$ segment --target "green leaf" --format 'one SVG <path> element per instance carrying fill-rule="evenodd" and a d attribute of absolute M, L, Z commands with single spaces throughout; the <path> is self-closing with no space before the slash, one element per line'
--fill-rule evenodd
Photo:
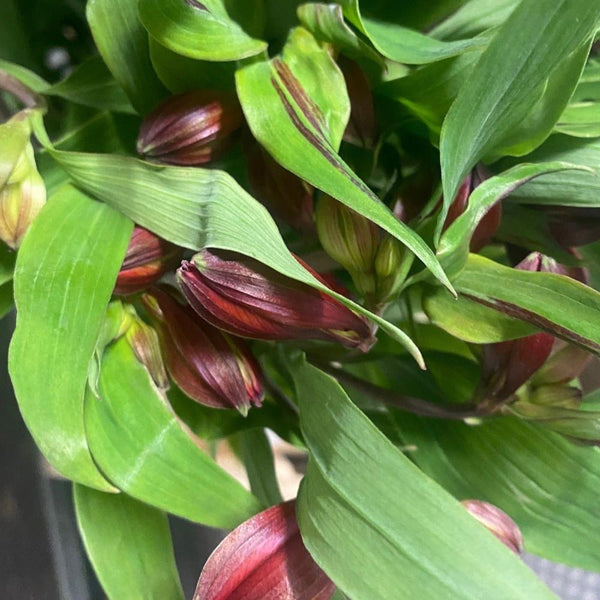
<path fill-rule="evenodd" d="M 480 304 L 461 294 L 455 299 L 444 289 L 427 286 L 423 298 L 423 307 L 430 320 L 436 325 L 459 339 L 469 342 L 478 344 L 493 343 L 522 337 L 537 332 L 536 327 L 531 324 L 501 313 L 494 309 Z"/>
<path fill-rule="evenodd" d="M 430 31 L 430 35 L 439 39 L 454 39 L 471 37 L 489 29 L 496 27 L 505 21 L 518 4 L 520 0 L 470 0 L 463 5 L 450 16 L 439 23 Z"/>
<path fill-rule="evenodd" d="M 576 102 L 568 105 L 557 122 L 555 129 L 558 133 L 585 138 L 600 137 L 600 102 Z"/>
<path fill-rule="evenodd" d="M 360 38 L 356 34 L 345 22 L 341 6 L 337 4 L 305 3 L 298 7 L 297 14 L 302 25 L 312 33 L 316 39 L 333 44 L 349 57 L 359 61 L 366 58 L 381 66 L 384 62 L 381 56 Z"/>
<path fill-rule="evenodd" d="M 276 477 L 274 459 L 271 445 L 264 429 L 249 429 L 238 434 L 242 459 L 246 468 L 251 489 L 255 496 L 266 506 L 276 505 L 283 501 Z"/>
<path fill-rule="evenodd" d="M 508 201 L 514 201 L 525 204 L 534 204 L 591 207 L 600 206 L 600 140 L 579 139 L 563 135 L 553 135 L 538 149 L 526 158 L 529 162 L 564 161 L 588 167 L 594 171 L 589 173 L 572 171 L 558 174 L 548 174 L 525 185 L 512 193 Z"/>
<path fill-rule="evenodd" d="M 246 66 L 236 73 L 238 95 L 248 123 L 255 137 L 282 166 L 371 220 L 402 242 L 421 259 L 437 278 L 447 286 L 451 287 L 444 273 L 427 244 L 411 229 L 396 218 L 391 212 L 356 175 L 340 157 L 332 144 L 328 132 L 324 130 L 322 116 L 308 97 L 304 88 L 305 80 L 312 81 L 305 69 L 295 71 L 279 57 L 267 62 L 262 62 Z M 328 82 L 322 81 L 323 90 L 328 90 Z M 329 90 L 331 96 L 339 92 Z"/>
<path fill-rule="evenodd" d="M 494 204 L 507 196 L 520 186 L 539 176 L 558 171 L 571 170 L 588 170 L 587 168 L 560 162 L 551 163 L 523 164 L 486 180 L 473 191 L 469 197 L 467 209 L 451 224 L 441 237 L 438 248 L 438 258 L 450 277 L 456 274 L 464 267 L 468 258 L 470 241 L 479 223 Z"/>
<path fill-rule="evenodd" d="M 445 202 L 447 206 L 451 202 L 461 181 L 478 160 L 495 151 L 498 145 L 530 112 L 533 98 L 540 97 L 547 80 L 562 63 L 557 57 L 568 57 L 589 41 L 598 24 L 600 16 L 595 6 L 587 0 L 523 0 L 498 31 L 460 92 L 445 120 L 441 137 L 441 159 Z M 572 90 L 566 90 L 568 100 Z"/>
<path fill-rule="evenodd" d="M 145 114 L 154 108 L 167 93 L 153 71 L 149 56 L 148 37 L 138 18 L 137 0 L 90 0 L 86 7 L 87 19 L 95 41 L 101 56 L 116 80 L 125 92 L 138 112 Z"/>
<path fill-rule="evenodd" d="M 387 600 L 391 598 L 434 598 L 441 600 L 551 599 L 555 597 L 523 563 L 468 514 L 457 502 L 423 474 L 385 438 L 349 399 L 334 379 L 305 363 L 299 363 L 293 372 L 299 398 L 302 427 L 310 454 L 308 469 L 302 484 L 297 505 L 299 524 L 305 544 L 315 560 L 344 592 L 355 600 Z"/>
<path fill-rule="evenodd" d="M 13 282 L 9 281 L 0 285 L 0 319 L 7 315 L 14 307 L 14 299 Z"/>
<path fill-rule="evenodd" d="M 567 341 L 578 345 L 600 355 L 600 293 L 568 277 L 549 273 L 524 271 L 502 266 L 492 261 L 477 255 L 471 254 L 466 266 L 454 282 L 459 293 L 486 306 L 494 308 L 500 312 L 523 320 Z"/>
<path fill-rule="evenodd" d="M 324 285 L 313 276 L 294 258 L 285 245 L 275 223 L 265 208 L 240 187 L 238 183 L 226 172 L 213 169 L 165 167 L 129 157 L 57 151 L 53 149 L 39 122 L 35 133 L 47 150 L 77 184 L 88 193 L 125 214 L 136 222 L 175 244 L 195 250 L 207 247 L 228 249 L 254 258 L 287 276 L 312 286 L 332 296 L 353 310 L 370 318 L 409 350 L 421 365 L 422 358 L 417 347 L 402 330 Z"/>
<path fill-rule="evenodd" d="M 378 51 L 389 59 L 402 63 L 413 64 L 424 64 L 434 62 L 463 53 L 467 50 L 482 46 L 482 41 L 476 38 L 451 42 L 445 42 L 391 22 L 362 16 L 358 0 L 339 0 L 344 10 L 344 14 L 352 24 L 368 37 Z"/>
<path fill-rule="evenodd" d="M 13 63 L 6 60 L 0 59 L 0 69 L 19 80 L 22 83 L 37 93 L 44 93 L 51 85 L 34 72 L 18 64 Z"/>
<path fill-rule="evenodd" d="M 419 418 L 396 412 L 396 421 L 404 442 L 419 447 L 411 456 L 417 465 L 459 499 L 478 499 L 493 503 L 510 515 L 522 530 L 527 551 L 570 566 L 596 571 L 600 570 L 600 548 L 597 542 L 598 519 L 597 492 L 600 481 L 600 451 L 596 448 L 576 446 L 558 435 L 512 418 L 501 418 L 485 421 L 480 427 L 461 423 Z"/>
<path fill-rule="evenodd" d="M 18 254 L 14 280 L 17 323 L 10 349 L 9 370 L 22 415 L 39 448 L 53 466 L 64 475 L 83 484 L 105 490 L 113 489 L 102 476 L 92 460 L 85 437 L 83 422 L 83 404 L 88 368 L 113 287 L 131 235 L 132 225 L 129 220 L 108 206 L 98 203 L 71 187 L 64 187 L 51 197 L 29 229 Z"/>
<path fill-rule="evenodd" d="M 0 286 L 13 279 L 13 277 L 15 264 L 17 253 L 11 249 L 4 243 L 0 243 Z"/>
<path fill-rule="evenodd" d="M 191 0 L 187 1 L 175 0 L 141 0 L 139 6 L 140 18 L 150 35 L 162 45 L 176 53 L 190 58 L 213 61 L 229 61 L 250 57 L 267 50 L 267 43 L 248 34 L 243 27 L 244 23 L 240 24 L 231 18 L 228 12 L 235 3 L 230 1 L 226 9 L 224 0 Z"/>
<path fill-rule="evenodd" d="M 164 47 L 152 38 L 150 38 L 150 57 L 155 71 L 162 82 L 171 92 L 176 93 L 200 89 L 217 89 L 234 90 L 235 86 L 234 76 L 236 67 L 236 62 L 214 62 L 195 60 L 178 54 Z"/>
<path fill-rule="evenodd" d="M 74 485 L 74 499 L 78 526 L 89 558 L 107 596 L 112 599 L 145 600 L 183 600 L 183 593 L 175 561 L 169 525 L 165 514 L 123 494 L 107 494 L 79 485 Z"/>
<path fill-rule="evenodd" d="M 116 82 L 99 56 L 94 56 L 77 66 L 67 78 L 48 88 L 42 93 L 61 97 L 72 102 L 104 110 L 134 114 L 135 112 L 123 90 Z"/>
<path fill-rule="evenodd" d="M 197 439 L 176 416 L 170 406 L 154 385 L 148 373 L 135 357 L 124 336 L 107 349 L 102 362 L 99 383 L 100 399 L 95 398 L 91 392 L 86 395 L 84 420 L 86 433 L 93 458 L 107 478 L 123 491 L 137 499 L 187 519 L 215 527 L 233 528 L 262 509 L 260 502 L 221 468 L 199 448 Z"/>

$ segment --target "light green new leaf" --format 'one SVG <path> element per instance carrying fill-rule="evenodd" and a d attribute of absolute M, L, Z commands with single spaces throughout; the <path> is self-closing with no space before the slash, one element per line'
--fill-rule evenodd
<path fill-rule="evenodd" d="M 419 467 L 460 500 L 471 498 L 487 501 L 496 505 L 513 518 L 522 531 L 527 551 L 570 566 L 596 571 L 600 570 L 600 547 L 597 542 L 600 517 L 598 506 L 598 487 L 600 483 L 600 451 L 596 448 L 576 446 L 558 435 L 513 418 L 502 418 L 486 421 L 481 427 L 461 423 L 420 418 L 393 412 L 404 443 L 417 446 L 411 457 Z"/>
<path fill-rule="evenodd" d="M 175 561 L 169 525 L 165 514 L 123 494 L 107 494 L 79 485 L 74 485 L 74 499 L 78 526 L 88 556 L 107 596 L 112 600 L 183 600 L 183 594 Z"/>
<path fill-rule="evenodd" d="M 39 448 L 51 464 L 64 475 L 83 484 L 105 490 L 113 489 L 102 476 L 91 459 L 84 433 L 83 418 L 84 397 L 88 368 L 113 287 L 128 244 L 132 228 L 131 221 L 108 206 L 97 202 L 71 187 L 64 187 L 51 197 L 28 231 L 18 254 L 14 280 L 17 315 L 16 329 L 10 347 L 9 370 L 22 415 Z"/>
<path fill-rule="evenodd" d="M 59 96 L 73 102 L 103 110 L 136 114 L 123 90 L 116 82 L 99 56 L 94 56 L 77 66 L 67 78 L 43 91 L 44 94 Z"/>
<path fill-rule="evenodd" d="M 89 447 L 95 462 L 110 481 L 132 497 L 187 519 L 215 527 L 232 528 L 261 510 L 261 503 L 200 449 L 197 439 L 179 419 L 154 385 L 148 373 L 135 357 L 126 339 L 122 337 L 106 350 L 102 362 L 99 383 L 100 400 L 90 392 L 86 396 L 84 420 Z"/>
<path fill-rule="evenodd" d="M 136 222 L 175 244 L 195 250 L 210 247 L 231 250 L 254 258 L 287 276 L 312 286 L 334 297 L 350 308 L 376 322 L 387 332 L 406 347 L 419 363 L 423 364 L 419 349 L 402 330 L 324 285 L 305 269 L 288 250 L 272 218 L 264 207 L 241 188 L 237 182 L 226 172 L 213 169 L 167 167 L 124 156 L 62 152 L 52 148 L 39 122 L 35 133 L 47 150 L 77 184 L 88 193 L 122 212 Z"/>
<path fill-rule="evenodd" d="M 255 496 L 266 506 L 276 505 L 283 501 L 279 488 L 275 470 L 274 457 L 269 439 L 264 429 L 253 428 L 241 432 L 236 436 L 240 444 L 241 457 L 245 465 L 251 489 Z"/>
<path fill-rule="evenodd" d="M 547 80 L 561 63 L 589 41 L 600 20 L 600 12 L 595 4 L 585 0 L 523 0 L 499 29 L 457 97 L 445 120 L 441 137 L 441 160 L 445 202 L 451 202 L 461 181 L 478 160 L 492 153 L 502 141 L 530 112 L 533 99 L 540 98 Z M 565 104 L 573 90 L 564 89 Z"/>
<path fill-rule="evenodd" d="M 353 172 L 337 153 L 322 116 L 307 93 L 304 81 L 314 81 L 306 68 L 294 70 L 280 57 L 270 61 L 247 65 L 236 73 L 238 95 L 248 123 L 255 137 L 282 166 L 371 220 L 402 242 L 423 261 L 436 277 L 446 285 L 451 287 L 445 274 L 427 244 L 411 229 L 396 218 L 391 212 Z M 329 82 L 323 80 L 322 87 L 329 97 L 335 97 L 341 91 L 329 87 Z"/>
<path fill-rule="evenodd" d="M 305 545 L 316 561 L 342 590 L 354 600 L 388 600 L 392 598 L 434 598 L 438 600 L 549 600 L 555 597 L 518 558 L 499 542 L 450 496 L 417 468 L 391 444 L 350 400 L 334 379 L 305 363 L 299 363 L 292 369 L 300 404 L 301 424 L 310 453 L 308 470 L 301 487 L 297 505 L 299 525 Z"/>
<path fill-rule="evenodd" d="M 153 71 L 149 56 L 148 37 L 138 17 L 138 0 L 89 0 L 86 9 L 87 18 L 92 34 L 102 58 L 117 81 L 126 93 L 137 111 L 142 115 L 153 109 L 167 93 Z"/>
<path fill-rule="evenodd" d="M 559 162 L 552 163 L 522 164 L 486 180 L 473 191 L 469 197 L 467 208 L 448 228 L 441 237 L 438 249 L 438 258 L 450 277 L 458 273 L 465 265 L 469 254 L 469 245 L 474 232 L 480 222 L 493 205 L 507 196 L 516 189 L 537 177 L 554 172 L 568 170 L 590 170 L 585 167 Z"/>
<path fill-rule="evenodd" d="M 585 285 L 566 276 L 549 273 L 524 271 L 500 265 L 481 256 L 471 254 L 465 267 L 454 281 L 458 292 L 486 306 L 494 308 L 500 312 L 523 320 L 567 341 L 578 345 L 596 354 L 600 354 L 600 293 Z"/>
<path fill-rule="evenodd" d="M 442 41 L 394 23 L 362 16 L 358 0 L 340 0 L 339 2 L 343 7 L 344 14 L 352 24 L 368 37 L 378 51 L 389 59 L 402 63 L 413 64 L 424 64 L 434 62 L 458 55 L 469 49 L 480 47 L 483 42 L 478 38 L 448 42 Z"/>
<path fill-rule="evenodd" d="M 139 4 L 139 13 L 144 26 L 155 40 L 172 51 L 190 58 L 213 61 L 232 61 L 253 56 L 266 50 L 267 43 L 248 34 L 240 24 L 231 18 L 228 12 L 236 3 L 230 1 L 226 10 L 224 0 L 149 0 L 141 0 Z"/>

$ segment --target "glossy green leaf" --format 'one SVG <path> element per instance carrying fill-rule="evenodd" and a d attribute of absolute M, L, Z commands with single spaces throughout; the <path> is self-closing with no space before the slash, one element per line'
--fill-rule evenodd
<path fill-rule="evenodd" d="M 410 456 L 422 470 L 442 485 L 458 499 L 478 499 L 494 503 L 514 519 L 523 532 L 526 551 L 572 566 L 598 572 L 600 568 L 600 548 L 596 540 L 600 516 L 598 511 L 597 490 L 600 483 L 600 451 L 596 448 L 576 446 L 558 435 L 512 418 L 492 419 L 479 426 L 431 419 L 426 420 L 396 412 L 396 422 L 405 443 L 418 446 Z"/>
<path fill-rule="evenodd" d="M 147 33 L 139 21 L 137 0 L 89 0 L 86 7 L 87 19 L 95 41 L 101 56 L 116 80 L 125 91 L 137 111 L 144 114 L 153 109 L 164 96 L 166 92 L 153 71 L 149 56 Z"/>
<path fill-rule="evenodd" d="M 460 271 L 464 266 L 468 258 L 470 241 L 479 223 L 494 204 L 503 199 L 516 189 L 535 178 L 552 172 L 568 170 L 588 170 L 584 167 L 580 167 L 568 163 L 554 162 L 552 163 L 523 164 L 486 180 L 471 193 L 466 210 L 460 215 L 456 219 L 441 236 L 438 248 L 438 258 L 448 274 L 452 276 Z"/>
<path fill-rule="evenodd" d="M 323 124 L 323 117 L 306 96 L 304 80 L 314 81 L 305 69 L 295 69 L 280 58 L 276 58 L 268 62 L 261 62 L 244 67 L 236 73 L 238 95 L 248 123 L 255 137 L 282 166 L 371 220 L 396 237 L 420 258 L 439 280 L 449 286 L 447 278 L 430 249 L 418 235 L 394 216 L 338 155 Z M 323 81 L 323 89 L 328 90 L 328 82 Z M 329 94 L 336 94 L 335 90 L 330 90 Z"/>
<path fill-rule="evenodd" d="M 407 347 L 418 362 L 423 363 L 418 348 L 402 330 L 324 285 L 313 276 L 294 258 L 285 245 L 274 221 L 265 208 L 255 200 L 226 172 L 213 169 L 165 167 L 129 157 L 56 151 L 52 148 L 43 129 L 38 125 L 35 132 L 50 153 L 77 184 L 88 193 L 125 214 L 136 222 L 175 244 L 195 250 L 207 247 L 228 249 L 252 257 L 286 275 L 328 293 L 349 307 L 373 320 L 392 336 Z"/>
<path fill-rule="evenodd" d="M 265 430 L 256 428 L 244 431 L 238 434 L 242 459 L 245 465 L 252 492 L 267 507 L 283 502 L 276 476 L 272 448 Z"/>
<path fill-rule="evenodd" d="M 298 363 L 293 370 L 300 406 L 302 427 L 310 453 L 308 469 L 302 484 L 297 505 L 300 528 L 306 546 L 313 557 L 340 588 L 354 600 L 387 600 L 391 598 L 435 598 L 440 600 L 495 599 L 518 600 L 550 599 L 555 597 L 523 563 L 478 523 L 453 499 L 418 469 L 386 439 L 349 399 L 334 379 L 305 363 Z"/>
<path fill-rule="evenodd" d="M 534 325 L 501 313 L 494 309 L 480 304 L 460 294 L 455 300 L 445 289 L 429 287 L 424 291 L 423 300 L 423 307 L 428 317 L 433 323 L 454 336 L 466 341 L 479 344 L 492 343 L 523 337 L 537 331 Z"/>
<path fill-rule="evenodd" d="M 105 110 L 118 112 L 131 113 L 135 112 L 123 90 L 116 82 L 99 56 L 94 56 L 76 67 L 67 78 L 48 88 L 44 93 L 61 97 L 69 101 Z"/>
<path fill-rule="evenodd" d="M 220 467 L 199 448 L 197 439 L 178 418 L 152 382 L 146 370 L 136 359 L 124 336 L 107 349 L 102 362 L 99 383 L 100 400 L 90 392 L 86 396 L 84 420 L 86 433 L 93 458 L 107 478 L 120 489 L 137 499 L 190 520 L 215 527 L 232 528 L 261 510 L 261 503 Z"/>
<path fill-rule="evenodd" d="M 499 29 L 457 97 L 445 120 L 441 137 L 441 160 L 445 201 L 449 203 L 454 196 L 461 181 L 478 160 L 494 152 L 502 141 L 530 112 L 533 98 L 540 97 L 547 80 L 562 63 L 557 58 L 567 59 L 589 41 L 600 20 L 597 8 L 587 0 L 523 0 Z M 565 104 L 573 90 L 566 89 Z"/>
<path fill-rule="evenodd" d="M 227 8 L 225 0 L 191 0 L 187 1 L 175 0 L 141 0 L 139 6 L 140 18 L 151 36 L 162 45 L 176 53 L 195 59 L 215 61 L 232 61 L 253 56 L 266 50 L 267 43 L 246 33 L 243 23 L 236 22 L 228 13 L 237 2 L 229 2 Z"/>
<path fill-rule="evenodd" d="M 123 494 L 108 494 L 79 485 L 74 485 L 74 498 L 78 526 L 89 558 L 108 598 L 116 600 L 183 600 L 183 593 L 176 565 L 168 522 L 165 514 Z"/>
<path fill-rule="evenodd" d="M 316 39 L 333 44 L 349 57 L 359 61 L 366 58 L 380 65 L 384 64 L 382 57 L 356 34 L 345 22 L 342 7 L 338 4 L 306 3 L 298 7 L 298 18 L 304 27 L 310 31 Z"/>
<path fill-rule="evenodd" d="M 579 102 L 570 104 L 562 114 L 555 127 L 557 132 L 577 137 L 590 138 L 600 137 L 600 103 L 596 102 Z"/>
<path fill-rule="evenodd" d="M 18 254 L 14 280 L 17 323 L 10 349 L 9 366 L 12 381 L 22 415 L 37 444 L 50 463 L 62 474 L 80 483 L 101 489 L 112 489 L 96 468 L 88 449 L 83 427 L 83 404 L 88 368 L 113 287 L 129 241 L 132 225 L 128 219 L 108 206 L 97 202 L 72 187 L 64 187 L 51 197 L 27 233 Z"/>
<path fill-rule="evenodd" d="M 481 46 L 482 41 L 476 38 L 449 42 L 445 42 L 423 34 L 419 32 L 390 22 L 372 18 L 364 17 L 361 13 L 358 0 L 339 0 L 344 10 L 344 14 L 352 24 L 368 37 L 378 51 L 389 59 L 402 63 L 413 64 L 424 64 L 437 61 L 463 53 L 467 50 Z"/>
<path fill-rule="evenodd" d="M 162 82 L 171 92 L 176 93 L 199 89 L 219 89 L 234 90 L 235 86 L 234 73 L 235 75 L 236 62 L 212 62 L 193 59 L 178 54 L 164 47 L 152 38 L 150 38 L 150 57 L 155 71 Z"/>
<path fill-rule="evenodd" d="M 458 292 L 486 306 L 492 307 L 505 314 L 524 320 L 556 336 L 583 347 L 592 352 L 600 354 L 600 293 L 568 277 L 549 273 L 523 271 L 500 265 L 483 257 L 471 254 L 464 269 L 454 281 Z"/>

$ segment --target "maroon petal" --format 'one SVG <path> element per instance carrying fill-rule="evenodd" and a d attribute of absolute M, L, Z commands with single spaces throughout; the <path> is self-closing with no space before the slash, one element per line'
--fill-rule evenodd
<path fill-rule="evenodd" d="M 209 558 L 200 576 L 193 600 L 329 600 L 335 591 L 335 585 L 314 561 L 304 546 L 296 520 L 294 501 L 289 501 L 265 510 L 241 525 L 226 537 Z"/>

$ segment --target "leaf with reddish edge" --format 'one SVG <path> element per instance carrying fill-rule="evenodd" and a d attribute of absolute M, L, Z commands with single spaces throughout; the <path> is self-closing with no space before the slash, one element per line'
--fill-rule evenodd
<path fill-rule="evenodd" d="M 303 544 L 295 514 L 295 501 L 292 500 L 269 508 L 245 522 L 226 537 L 209 558 L 200 576 L 193 600 L 279 600 L 283 599 L 304 600 L 330 600 L 335 590 L 335 586 L 313 560 Z"/>

